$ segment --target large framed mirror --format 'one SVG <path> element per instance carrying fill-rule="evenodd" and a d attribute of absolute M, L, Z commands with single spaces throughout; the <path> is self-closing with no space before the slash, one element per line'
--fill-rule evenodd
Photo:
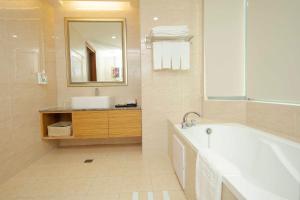
<path fill-rule="evenodd" d="M 114 86 L 127 85 L 127 75 L 126 42 L 126 23 L 125 19 L 98 19 L 76 18 L 65 18 L 65 35 L 66 45 L 68 86 L 73 87 L 85 87 Z"/>

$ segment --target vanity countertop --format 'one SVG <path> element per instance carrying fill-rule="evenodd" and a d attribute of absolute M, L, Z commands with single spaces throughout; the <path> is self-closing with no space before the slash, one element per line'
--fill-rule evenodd
<path fill-rule="evenodd" d="M 39 112 L 44 113 L 49 113 L 54 112 L 52 113 L 59 112 L 65 112 L 82 111 L 94 111 L 111 110 L 141 110 L 143 109 L 139 106 L 135 107 L 125 107 L 117 108 L 113 107 L 111 108 L 95 109 L 74 109 L 70 107 L 55 107 L 43 109 L 39 110 Z"/>

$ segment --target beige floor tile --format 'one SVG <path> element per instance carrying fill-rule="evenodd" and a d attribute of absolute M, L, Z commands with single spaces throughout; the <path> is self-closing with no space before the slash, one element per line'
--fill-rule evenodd
<path fill-rule="evenodd" d="M 21 196 L 24 197 L 28 197 L 33 196 L 30 194 L 34 191 L 35 187 L 36 183 L 35 185 L 36 180 L 32 178 L 15 178 L 15 177 L 9 180 L 5 183 L 0 186 L 0 199 L 13 199 L 13 197 Z"/>
<path fill-rule="evenodd" d="M 168 191 L 170 196 L 170 199 L 173 200 L 186 200 L 186 198 L 184 192 L 181 190 L 177 190 L 179 191 Z"/>
<path fill-rule="evenodd" d="M 86 178 L 42 178 L 37 180 L 34 186 L 35 188 L 33 192 L 32 191 L 32 195 L 37 196 L 44 196 L 73 195 L 83 195 L 87 194 L 88 190 L 89 187 L 92 181 L 92 179 Z"/>
<path fill-rule="evenodd" d="M 115 194 L 113 193 L 109 194 L 105 193 L 100 193 L 93 195 L 89 195 L 85 196 L 84 200 L 119 200 L 119 194 Z"/>
<path fill-rule="evenodd" d="M 125 192 L 142 191 L 152 191 L 153 189 L 152 185 L 151 178 L 150 176 L 141 176 L 135 175 L 137 176 L 126 176 L 122 177 L 122 178 L 121 192 Z"/>
<path fill-rule="evenodd" d="M 175 174 L 161 174 L 157 175 L 152 175 L 152 183 L 154 191 L 171 190 L 181 190 L 181 188 L 179 184 L 178 180 Z"/>
<path fill-rule="evenodd" d="M 96 165 L 92 163 L 88 164 L 77 164 L 70 167 L 68 173 L 68 177 L 79 178 L 95 178 L 104 173 L 105 172 L 103 166 L 99 165 Z"/>
<path fill-rule="evenodd" d="M 169 191 L 158 191 L 154 192 L 154 200 L 164 200 L 164 192 L 167 192 L 170 199 L 171 200 L 186 200 L 186 198 L 183 192 L 184 191 L 178 190 L 173 190 Z"/>
<path fill-rule="evenodd" d="M 57 177 L 68 177 L 69 175 L 69 173 L 70 165 L 62 164 L 50 164 L 48 165 L 32 165 L 26 169 L 25 169 L 18 174 L 17 175 L 17 176 L 22 177 L 38 178 Z"/>
<path fill-rule="evenodd" d="M 149 170 L 152 175 L 159 174 L 174 173 L 174 171 L 171 162 L 169 158 L 151 158 L 147 160 Z"/>
<path fill-rule="evenodd" d="M 94 179 L 91 184 L 89 189 L 88 192 L 89 195 L 101 193 L 119 193 L 121 192 L 122 182 L 122 178 L 120 177 L 99 177 L 95 179 Z"/>
<path fill-rule="evenodd" d="M 132 200 L 133 194 L 133 192 L 126 192 L 128 193 L 124 192 L 126 193 L 120 193 L 120 195 L 119 200 Z M 138 194 L 138 199 L 141 200 L 148 200 L 148 195 L 147 197 L 148 192 L 137 192 Z M 155 198 L 154 200 L 156 200 Z"/>
<path fill-rule="evenodd" d="M 150 176 L 150 172 L 148 168 L 146 167 L 137 167 L 131 166 L 133 167 L 127 167 L 123 168 L 123 175 L 126 176 Z"/>
<path fill-rule="evenodd" d="M 176 177 L 173 171 L 171 163 L 167 156 L 143 155 L 141 146 L 137 145 L 125 145 L 123 146 L 83 147 L 59 148 L 51 152 L 30 166 L 2 185 L 0 187 L 0 199 L 11 200 L 83 200 L 121 200 L 132 199 L 132 192 L 139 192 L 140 200 L 147 199 L 147 192 L 155 191 L 154 194 L 158 199 L 160 194 L 164 189 L 170 191 L 171 200 L 183 200 L 181 190 Z M 94 159 L 94 162 L 88 164 L 82 163 L 86 159 Z"/>

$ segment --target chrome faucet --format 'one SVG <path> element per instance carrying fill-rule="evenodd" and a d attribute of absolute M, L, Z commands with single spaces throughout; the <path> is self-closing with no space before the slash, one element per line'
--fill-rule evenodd
<path fill-rule="evenodd" d="M 187 112 L 184 116 L 181 125 L 183 129 L 186 128 L 191 127 L 196 125 L 195 121 L 193 120 L 190 121 L 192 122 L 188 122 L 187 119 L 190 114 L 194 114 L 198 116 L 199 117 L 201 117 L 201 114 L 197 112 Z"/>

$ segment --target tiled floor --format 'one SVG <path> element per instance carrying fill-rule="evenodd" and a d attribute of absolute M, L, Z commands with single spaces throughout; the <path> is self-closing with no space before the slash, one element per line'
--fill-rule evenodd
<path fill-rule="evenodd" d="M 186 200 L 172 168 L 170 161 L 167 156 L 143 155 L 140 145 L 130 145 L 128 146 L 101 146 L 85 147 L 63 148 L 56 149 L 28 167 L 7 182 L 0 186 L 0 199 L 7 200 L 91 200 L 132 200 L 133 192 L 138 192 L 139 200 L 148 200 L 149 192 L 153 192 L 153 200 L 164 200 L 163 195 L 164 190 L 168 192 L 170 200 Z M 88 164 L 82 163 L 86 159 L 94 159 L 94 162 Z"/>

